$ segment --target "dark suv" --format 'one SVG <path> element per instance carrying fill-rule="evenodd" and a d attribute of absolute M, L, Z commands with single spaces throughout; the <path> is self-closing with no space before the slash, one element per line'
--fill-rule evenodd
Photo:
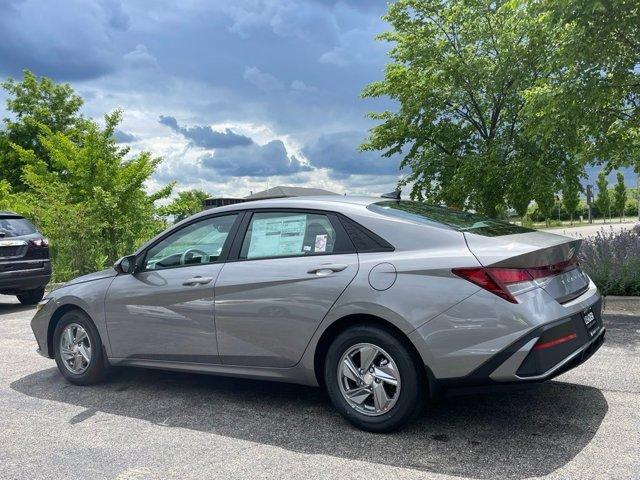
<path fill-rule="evenodd" d="M 0 294 L 15 295 L 22 304 L 29 305 L 38 303 L 43 298 L 45 285 L 49 282 L 51 275 L 51 269 L 48 240 L 42 236 L 30 222 L 16 213 L 0 211 Z"/>

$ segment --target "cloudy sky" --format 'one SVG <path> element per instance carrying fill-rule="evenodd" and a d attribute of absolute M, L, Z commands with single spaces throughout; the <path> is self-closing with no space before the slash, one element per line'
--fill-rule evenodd
<path fill-rule="evenodd" d="M 119 107 L 125 112 L 118 138 L 136 151 L 144 149 L 164 158 L 150 189 L 174 180 L 183 188 L 200 187 L 215 195 L 243 195 L 279 184 L 321 187 L 341 193 L 381 193 L 392 190 L 399 176 L 398 159 L 386 159 L 377 154 L 356 151 L 372 124 L 365 116 L 366 112 L 390 107 L 385 101 L 363 100 L 358 97 L 365 84 L 381 78 L 388 46 L 373 37 L 387 28 L 381 17 L 386 8 L 386 0 L 156 0 L 152 1 L 82 0 L 0 0 L 0 78 L 19 76 L 23 68 L 72 84 L 85 100 L 84 114 L 96 118 Z"/>

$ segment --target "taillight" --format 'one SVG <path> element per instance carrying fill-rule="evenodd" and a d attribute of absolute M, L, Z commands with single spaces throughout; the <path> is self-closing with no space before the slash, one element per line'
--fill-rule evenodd
<path fill-rule="evenodd" d="M 451 269 L 454 274 L 471 282 L 512 303 L 518 303 L 515 296 L 538 287 L 542 287 L 554 277 L 577 266 L 576 259 L 542 267 L 521 268 L 480 267 L 458 268 Z"/>
<path fill-rule="evenodd" d="M 536 343 L 533 348 L 533 350 L 542 350 L 546 349 L 569 342 L 577 337 L 577 333 L 572 333 L 565 335 L 552 340 L 540 343 Z"/>
<path fill-rule="evenodd" d="M 34 239 L 30 240 L 31 244 L 35 246 L 35 247 L 42 248 L 47 247 L 49 246 L 49 242 L 47 238 L 40 238 L 38 239 Z"/>

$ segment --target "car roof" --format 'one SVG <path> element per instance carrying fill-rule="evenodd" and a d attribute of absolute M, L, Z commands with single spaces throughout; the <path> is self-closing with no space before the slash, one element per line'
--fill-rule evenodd
<path fill-rule="evenodd" d="M 362 196 L 328 195 L 321 195 L 319 196 L 308 196 L 292 197 L 268 199 L 244 202 L 205 210 L 189 218 L 191 218 L 220 213 L 228 211 L 235 211 L 262 208 L 302 208 L 338 211 L 347 210 L 356 206 L 360 206 L 365 207 L 375 202 L 381 201 L 380 197 Z"/>

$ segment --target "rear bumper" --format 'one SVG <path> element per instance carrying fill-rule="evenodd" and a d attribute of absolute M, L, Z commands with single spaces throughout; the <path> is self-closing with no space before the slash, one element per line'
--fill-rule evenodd
<path fill-rule="evenodd" d="M 553 378 L 585 362 L 604 344 L 606 330 L 602 324 L 601 309 L 602 300 L 599 300 L 588 309 L 594 312 L 596 319 L 589 328 L 585 324 L 581 312 L 536 328 L 496 354 L 469 374 L 463 377 L 437 380 L 441 387 L 448 389 L 542 382 Z M 576 333 L 575 338 L 568 342 L 543 350 L 536 350 L 533 346 L 549 339 L 557 338 L 567 332 Z"/>
<path fill-rule="evenodd" d="M 43 265 L 38 268 L 32 268 L 20 270 L 16 270 L 0 271 L 0 292 L 11 294 L 26 290 L 34 289 L 42 287 L 49 283 L 51 276 L 51 266 L 49 260 L 37 262 Z"/>

